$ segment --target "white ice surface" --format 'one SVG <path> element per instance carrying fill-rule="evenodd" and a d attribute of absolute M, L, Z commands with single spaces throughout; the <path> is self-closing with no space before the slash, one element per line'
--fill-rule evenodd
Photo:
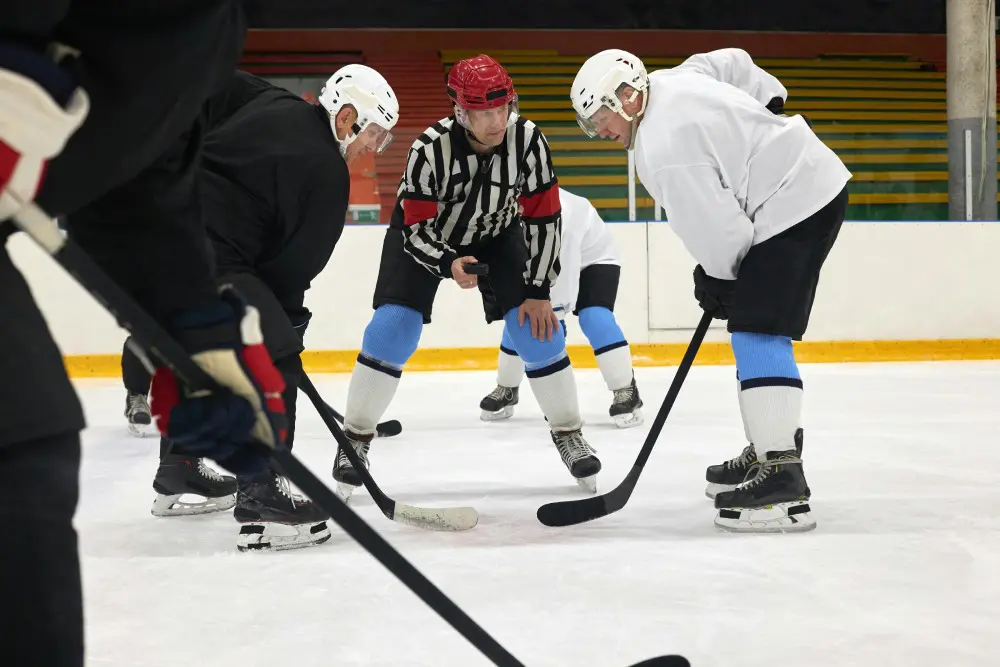
<path fill-rule="evenodd" d="M 583 497 L 556 454 L 526 382 L 513 420 L 489 424 L 478 421 L 478 400 L 495 386 L 492 373 L 406 373 L 386 417 L 403 421 L 403 435 L 374 442 L 371 470 L 387 494 L 421 506 L 474 505 L 482 515 L 479 526 L 465 533 L 433 533 L 394 524 L 383 517 L 362 489 L 355 496 L 356 511 L 527 666 L 619 667 L 659 654 L 680 653 L 696 667 L 1000 666 L 1000 362 L 953 363 L 804 366 L 806 470 L 819 528 L 800 535 L 742 536 L 716 532 L 712 503 L 703 496 L 704 467 L 738 454 L 744 444 L 732 367 L 694 367 L 628 506 L 611 517 L 563 530 L 539 525 L 534 512 L 544 502 Z M 229 513 L 159 520 L 149 515 L 158 441 L 128 436 L 122 415 L 124 392 L 116 381 L 79 381 L 88 414 L 78 518 L 86 600 L 88 664 L 97 667 L 365 667 L 474 666 L 491 664 L 334 525 L 329 543 L 299 551 L 248 555 L 235 552 L 236 525 Z M 640 368 L 636 375 L 646 406 L 646 427 L 619 432 L 606 417 L 610 396 L 596 370 L 577 373 L 587 435 L 604 463 L 598 490 L 610 490 L 629 471 L 674 370 Z M 328 483 L 335 446 L 307 399 L 301 395 L 295 453 Z M 344 406 L 348 376 L 314 377 L 328 403 Z"/>

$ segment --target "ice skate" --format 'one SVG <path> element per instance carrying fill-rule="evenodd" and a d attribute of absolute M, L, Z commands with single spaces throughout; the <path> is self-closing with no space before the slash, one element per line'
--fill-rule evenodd
<path fill-rule="evenodd" d="M 720 492 L 715 499 L 715 506 L 719 511 L 715 521 L 716 526 L 726 531 L 753 533 L 802 532 L 816 528 L 816 521 L 812 516 L 809 502 L 811 493 L 804 476 L 802 461 L 796 449 L 779 452 L 769 452 L 753 479 L 731 491 Z"/>
<path fill-rule="evenodd" d="M 596 493 L 596 483 L 597 475 L 601 469 L 601 461 L 595 456 L 596 451 L 585 440 L 580 429 L 565 431 L 551 431 L 551 437 L 565 465 L 580 486 L 590 493 Z"/>
<path fill-rule="evenodd" d="M 338 445 L 338 455 L 332 473 L 334 479 L 337 483 L 337 493 L 346 503 L 354 490 L 363 484 L 361 478 L 342 449 Z M 369 468 L 368 453 L 373 435 L 360 435 L 345 429 L 345 434 L 366 469 Z"/>
<path fill-rule="evenodd" d="M 151 513 L 158 517 L 193 515 L 229 510 L 235 505 L 236 481 L 234 477 L 221 475 L 206 465 L 202 459 L 175 455 L 168 455 L 162 459 L 153 482 L 153 487 L 157 494 L 152 506 Z"/>
<path fill-rule="evenodd" d="M 706 481 L 708 482 L 705 493 L 708 498 L 714 499 L 718 493 L 732 490 L 755 476 L 759 468 L 759 461 L 753 443 L 745 447 L 740 455 L 724 463 L 711 466 L 706 470 Z M 801 457 L 803 442 L 803 429 L 799 428 L 794 435 L 795 449 L 797 456 Z"/>
<path fill-rule="evenodd" d="M 480 404 L 482 421 L 495 421 L 510 418 L 514 412 L 514 406 L 518 404 L 519 394 L 519 387 L 506 387 L 498 385 L 490 394 L 483 398 Z"/>
<path fill-rule="evenodd" d="M 643 403 L 640 397 L 634 377 L 630 385 L 623 388 L 614 390 L 613 402 L 609 409 L 609 413 L 618 428 L 629 428 L 642 425 L 644 420 L 642 411 Z"/>
<path fill-rule="evenodd" d="M 286 479 L 273 472 L 264 478 L 239 485 L 234 517 L 241 525 L 237 546 L 238 551 L 275 551 L 302 548 L 323 543 L 330 539 L 331 533 L 326 522 L 329 517 L 320 507 L 309 500 L 292 493 Z"/>
<path fill-rule="evenodd" d="M 126 398 L 126 406 L 124 414 L 127 420 L 128 430 L 131 435 L 138 437 L 143 437 L 154 434 L 155 430 L 152 426 L 151 412 L 146 395 L 129 393 Z"/>

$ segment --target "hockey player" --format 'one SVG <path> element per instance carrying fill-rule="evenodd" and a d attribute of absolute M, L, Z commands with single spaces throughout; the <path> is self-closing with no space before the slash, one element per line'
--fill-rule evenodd
<path fill-rule="evenodd" d="M 568 312 L 578 316 L 581 329 L 593 348 L 602 376 L 614 397 L 608 413 L 620 429 L 643 424 L 642 403 L 634 378 L 630 348 L 613 314 L 620 274 L 620 266 L 612 235 L 597 211 L 587 199 L 560 188 L 559 195 L 562 212 L 562 226 L 559 279 L 551 290 L 551 301 L 565 335 L 565 318 Z M 510 418 L 518 401 L 519 386 L 524 376 L 524 363 L 515 350 L 509 331 L 505 325 L 499 351 L 497 387 L 480 402 L 481 418 L 488 421 Z"/>
<path fill-rule="evenodd" d="M 303 371 L 300 355 L 311 312 L 304 306 L 305 292 L 326 265 L 343 230 L 349 204 L 350 178 L 347 164 L 368 153 L 380 153 L 391 141 L 399 110 L 397 98 L 386 80 L 372 68 L 352 63 L 330 76 L 316 105 L 252 75 L 237 71 L 226 87 L 205 106 L 207 131 L 200 190 L 220 284 L 233 284 L 260 313 L 265 344 L 285 382 L 284 400 L 288 425 L 285 445 L 293 446 L 297 387 Z M 311 501 L 290 493 L 286 480 L 274 471 L 234 478 L 217 474 L 201 460 L 170 452 L 170 441 L 162 439 L 160 464 L 152 486 L 157 493 L 151 513 L 158 516 L 197 514 L 234 508 L 234 516 L 242 524 L 238 549 L 289 549 L 321 543 L 330 537 L 325 514 Z M 122 369 L 140 367 L 126 345 Z M 274 523 L 295 527 L 296 536 L 271 529 Z M 201 495 L 202 502 L 184 502 L 183 495 Z M 142 389 L 137 376 L 135 389 Z"/>
<path fill-rule="evenodd" d="M 376 425 L 395 393 L 404 365 L 416 349 L 423 326 L 430 323 L 434 297 L 442 280 L 453 279 L 461 289 L 480 288 L 487 322 L 503 320 L 509 330 L 511 343 L 525 362 L 531 387 L 549 422 L 551 438 L 567 469 L 584 487 L 594 491 L 601 464 L 582 435 L 576 388 L 565 346 L 565 337 L 550 303 L 550 288 L 559 273 L 560 203 L 548 145 L 538 126 L 517 114 L 517 96 L 507 71 L 490 56 L 481 55 L 457 62 L 449 72 L 447 88 L 455 113 L 429 127 L 411 146 L 394 213 L 385 238 L 373 303 L 374 315 L 365 332 L 360 353 L 350 381 L 345 416 L 346 434 L 365 465 Z M 332 474 L 346 497 L 361 481 L 344 453 L 340 450 Z M 480 278 L 463 267 L 480 262 L 487 263 L 490 275 Z"/>
<path fill-rule="evenodd" d="M 571 100 L 581 126 L 589 136 L 616 140 L 635 153 L 638 176 L 698 264 L 694 272 L 695 296 L 705 311 L 727 321 L 738 372 L 740 406 L 749 445 L 739 457 L 708 469 L 709 493 L 728 488 L 715 496 L 717 527 L 744 532 L 806 531 L 815 527 L 801 458 L 802 432 L 800 425 L 802 383 L 793 354 L 792 340 L 799 340 L 806 330 L 821 268 L 843 224 L 848 198 L 846 185 L 851 175 L 837 156 L 817 138 L 803 118 L 780 115 L 787 92 L 778 80 L 755 65 L 746 51 L 726 49 L 692 57 L 677 67 L 648 74 L 639 58 L 622 50 L 606 50 L 585 61 L 571 87 Z"/>
<path fill-rule="evenodd" d="M 183 448 L 218 461 L 231 470 L 250 471 L 266 466 L 267 456 L 254 442 L 274 443 L 281 431 L 282 400 L 266 396 L 279 389 L 268 381 L 275 371 L 265 355 L 243 356 L 254 325 L 235 292 L 218 292 L 209 265 L 194 178 L 200 155 L 199 111 L 205 100 L 233 70 L 241 52 L 245 25 L 238 0 L 170 0 L 137 4 L 128 0 L 11 3 L 0 16 L 0 238 L 5 242 L 15 227 L 5 221 L 33 200 L 53 216 L 67 215 L 70 235 L 110 277 L 136 297 L 219 383 L 233 392 L 161 395 L 160 410 L 171 418 L 171 434 Z M 63 360 L 26 283 L 5 252 L 0 252 L 0 376 L 7 379 L 0 388 L 0 519 L 8 536 L 0 550 L 0 587 L 6 612 L 1 630 L 4 664 L 79 666 L 84 664 L 82 601 L 76 534 L 72 522 L 77 502 L 82 410 L 67 376 Z M 164 371 L 161 388 L 172 383 Z"/>

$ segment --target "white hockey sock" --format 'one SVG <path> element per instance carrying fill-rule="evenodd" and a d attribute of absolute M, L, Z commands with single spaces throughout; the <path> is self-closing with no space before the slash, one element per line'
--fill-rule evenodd
<path fill-rule="evenodd" d="M 387 366 L 359 354 L 358 360 L 352 372 L 345 411 L 345 427 L 361 435 L 375 434 L 377 424 L 389 405 L 396 391 L 401 375 L 401 370 Z"/>
<path fill-rule="evenodd" d="M 630 386 L 633 378 L 633 368 L 630 348 L 625 341 L 615 346 L 609 346 L 595 351 L 596 359 L 600 370 L 609 390 L 623 389 Z"/>
<path fill-rule="evenodd" d="M 795 450 L 794 435 L 800 424 L 803 394 L 802 386 L 793 386 L 769 384 L 743 388 L 741 392 L 741 409 L 744 420 L 759 458 L 763 460 L 768 452 Z M 743 382 L 744 387 L 749 383 Z M 773 380 L 778 378 L 767 378 Z"/>
<path fill-rule="evenodd" d="M 582 422 L 580 415 L 576 384 L 568 356 L 564 356 L 562 359 L 542 368 L 526 372 L 533 394 L 547 419 L 551 430 L 573 430 L 581 428 Z"/>
<path fill-rule="evenodd" d="M 744 395 L 741 387 L 741 383 L 737 377 L 737 386 L 738 400 L 746 439 L 748 443 L 754 443 L 751 434 L 750 429 L 746 415 L 746 411 Z"/>
<path fill-rule="evenodd" d="M 524 363 L 515 351 L 501 346 L 498 356 L 498 364 L 497 385 L 505 387 L 517 387 L 521 384 L 525 371 L 525 367 Z"/>

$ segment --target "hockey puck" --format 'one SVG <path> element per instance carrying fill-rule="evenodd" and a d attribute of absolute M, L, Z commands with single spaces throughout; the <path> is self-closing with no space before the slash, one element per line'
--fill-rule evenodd
<path fill-rule="evenodd" d="M 489 275 L 489 266 L 485 263 L 479 262 L 477 263 L 471 263 L 463 265 L 463 271 L 469 275 Z"/>

